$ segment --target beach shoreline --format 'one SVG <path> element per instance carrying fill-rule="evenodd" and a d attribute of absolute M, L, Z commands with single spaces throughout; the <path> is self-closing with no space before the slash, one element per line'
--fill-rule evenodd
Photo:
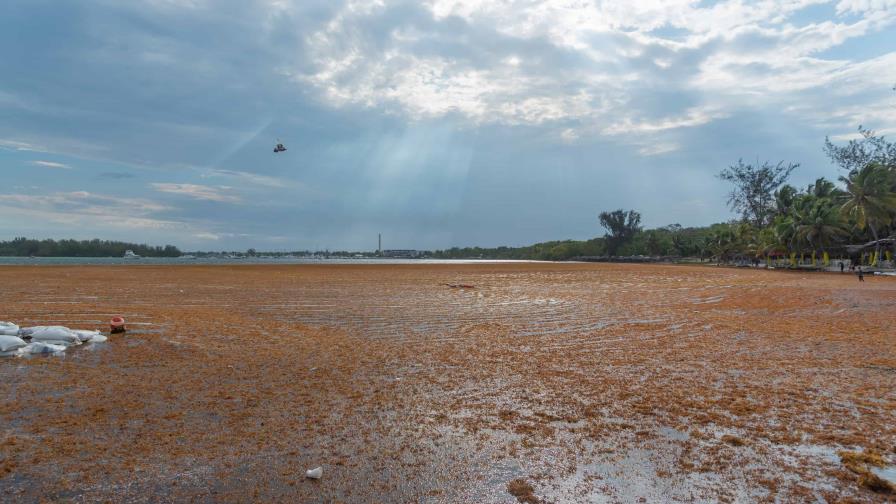
<path fill-rule="evenodd" d="M 1 494 L 7 502 L 28 502 L 38 498 L 148 502 L 188 500 L 510 502 L 509 483 L 527 481 L 537 498 L 553 502 L 602 502 L 720 500 L 856 500 L 883 503 L 886 497 L 861 486 L 860 476 L 843 464 L 837 451 L 876 452 L 891 464 L 896 456 L 896 352 L 893 338 L 896 279 L 869 276 L 861 285 L 853 276 L 692 265 L 593 263 L 493 263 L 240 265 L 0 266 L 0 316 L 23 325 L 54 324 L 101 329 L 112 315 L 124 315 L 130 331 L 101 345 L 74 348 L 61 357 L 0 359 Z M 305 470 L 323 466 L 322 480 L 305 480 Z"/>

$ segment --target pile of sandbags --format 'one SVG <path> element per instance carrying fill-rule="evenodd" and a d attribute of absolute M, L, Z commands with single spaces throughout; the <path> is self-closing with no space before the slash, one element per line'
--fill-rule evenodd
<path fill-rule="evenodd" d="M 18 354 L 27 344 L 25 341 L 17 336 L 7 335 L 0 335 L 0 356 L 13 356 Z"/>
<path fill-rule="evenodd" d="M 17 336 L 20 330 L 19 326 L 13 323 L 9 322 L 0 322 L 0 335 Z"/>
<path fill-rule="evenodd" d="M 28 344 L 19 351 L 23 354 L 52 354 L 64 352 L 67 348 L 67 346 L 63 345 L 39 342 L 33 342 Z"/>
<path fill-rule="evenodd" d="M 82 341 L 75 332 L 63 326 L 34 326 L 20 329 L 19 336 L 31 339 L 32 342 L 38 342 L 68 346 L 79 345 Z"/>
<path fill-rule="evenodd" d="M 14 356 L 26 354 L 34 354 L 57 353 L 64 351 L 69 347 L 88 342 L 100 343 L 106 341 L 107 337 L 98 331 L 92 330 L 73 330 L 63 326 L 37 326 L 20 328 L 15 324 L 8 322 L 0 322 L 0 356 Z"/>
<path fill-rule="evenodd" d="M 87 342 L 103 342 L 107 341 L 107 337 L 98 331 L 94 330 L 72 330 L 72 332 L 76 334 L 82 343 Z"/>

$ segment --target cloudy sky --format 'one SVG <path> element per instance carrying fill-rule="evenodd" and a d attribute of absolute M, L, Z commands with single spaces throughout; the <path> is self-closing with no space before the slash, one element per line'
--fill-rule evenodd
<path fill-rule="evenodd" d="M 645 225 L 701 225 L 728 219 L 724 184 L 713 175 L 738 159 L 802 162 L 792 179 L 796 185 L 839 174 L 821 152 L 825 135 L 844 142 L 862 125 L 896 136 L 896 0 L 630 1 L 577 0 L 3 0 L 0 9 L 0 240 L 15 236 L 104 238 L 177 245 L 186 249 L 374 249 L 380 231 L 386 248 L 517 245 L 552 239 L 582 239 L 599 235 L 598 211 L 623 207 L 641 211 Z M 273 154 L 278 137 L 289 151 Z"/>

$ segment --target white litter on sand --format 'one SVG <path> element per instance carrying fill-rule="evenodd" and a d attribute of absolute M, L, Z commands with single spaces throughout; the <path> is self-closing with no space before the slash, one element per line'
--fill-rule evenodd
<path fill-rule="evenodd" d="M 101 332 L 94 330 L 70 330 L 76 334 L 81 342 L 94 341 L 92 340 L 98 336 L 101 336 Z"/>
<path fill-rule="evenodd" d="M 13 323 L 0 321 L 0 335 L 17 336 L 19 331 L 19 326 Z"/>
<path fill-rule="evenodd" d="M 26 338 L 30 337 L 32 341 L 46 342 L 54 344 L 77 345 L 81 343 L 81 341 L 77 334 L 66 327 L 60 326 L 35 326 L 20 329 L 19 335 Z"/>
<path fill-rule="evenodd" d="M 0 322 L 0 357 L 10 357 L 31 354 L 54 354 L 64 351 L 69 347 L 89 342 L 102 343 L 108 340 L 107 336 L 96 330 L 75 330 L 62 326 L 37 326 L 20 328 L 17 324 L 9 322 Z"/>
<path fill-rule="evenodd" d="M 5 335 L 0 335 L 0 352 L 6 353 L 9 352 L 14 352 L 21 348 L 25 347 L 28 344 L 23 340 L 17 336 Z"/>
<path fill-rule="evenodd" d="M 68 348 L 64 345 L 60 345 L 49 343 L 35 342 L 29 344 L 20 351 L 24 354 L 51 354 L 63 352 Z"/>
<path fill-rule="evenodd" d="M 307 478 L 316 479 L 320 479 L 322 476 L 322 467 L 318 467 L 314 469 L 310 469 L 306 471 L 306 476 Z"/>

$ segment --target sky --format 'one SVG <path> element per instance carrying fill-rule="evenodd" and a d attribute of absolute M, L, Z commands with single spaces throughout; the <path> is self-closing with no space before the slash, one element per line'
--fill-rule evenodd
<path fill-rule="evenodd" d="M 896 0 L 631 1 L 569 0 L 5 0 L 0 3 L 0 238 L 102 238 L 181 247 L 186 250 L 375 250 L 381 232 L 384 248 L 438 249 L 456 246 L 515 246 L 550 240 L 590 238 L 601 235 L 598 212 L 620 208 L 639 210 L 645 227 L 705 225 L 734 217 L 726 205 L 727 185 L 714 175 L 738 160 L 800 162 L 790 181 L 798 186 L 840 174 L 822 152 L 826 135 L 839 143 L 855 137 L 859 125 L 896 136 Z M 289 150 L 273 153 L 278 138 Z"/>

